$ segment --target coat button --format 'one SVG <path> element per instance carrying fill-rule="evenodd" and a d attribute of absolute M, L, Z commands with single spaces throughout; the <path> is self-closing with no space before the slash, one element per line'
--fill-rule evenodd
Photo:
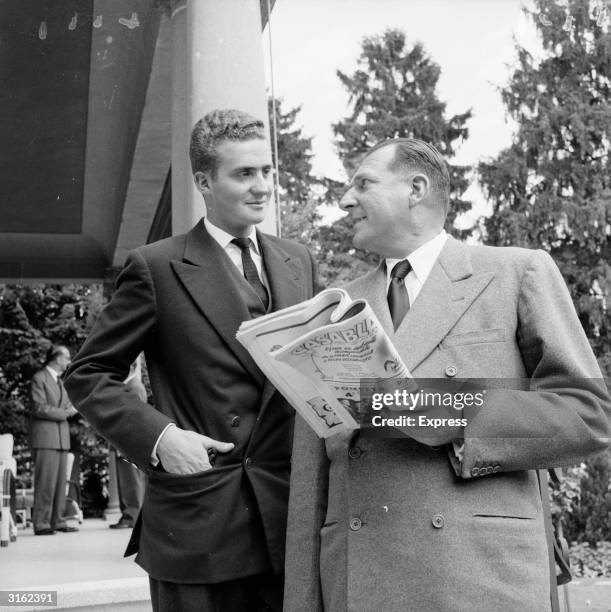
<path fill-rule="evenodd" d="M 362 453 L 361 449 L 358 447 L 353 447 L 349 449 L 348 454 L 351 459 L 359 459 Z"/>
<path fill-rule="evenodd" d="M 440 514 L 437 514 L 433 516 L 432 521 L 431 521 L 434 528 L 439 529 L 443 528 L 445 523 L 445 521 L 444 517 Z"/>
<path fill-rule="evenodd" d="M 457 368 L 456 367 L 452 365 L 448 365 L 445 369 L 445 373 L 447 377 L 452 377 L 456 376 L 457 372 Z"/>
<path fill-rule="evenodd" d="M 471 475 L 474 476 L 474 477 L 479 475 L 480 471 L 481 470 L 477 467 L 473 467 L 471 471 Z"/>
<path fill-rule="evenodd" d="M 358 517 L 354 517 L 350 519 L 349 525 L 351 530 L 353 531 L 357 531 L 361 529 L 362 525 L 362 521 Z"/>
<path fill-rule="evenodd" d="M 245 467 L 247 468 L 251 466 L 253 462 L 252 458 L 248 457 L 247 457 L 244 462 Z"/>
<path fill-rule="evenodd" d="M 240 417 L 238 416 L 234 416 L 231 421 L 231 427 L 238 427 L 240 423 Z"/>

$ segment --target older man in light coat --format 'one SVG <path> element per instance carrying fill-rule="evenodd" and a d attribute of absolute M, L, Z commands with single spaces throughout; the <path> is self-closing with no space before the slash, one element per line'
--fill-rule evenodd
<path fill-rule="evenodd" d="M 477 411 L 464 410 L 467 425 L 425 430 L 405 428 L 405 438 L 375 438 L 364 435 L 337 435 L 322 444 L 299 418 L 295 431 L 289 511 L 285 600 L 286 612 L 372 612 L 543 612 L 550 609 L 548 556 L 541 501 L 535 469 L 574 464 L 608 446 L 610 434 L 610 402 L 597 363 L 577 317 L 561 275 L 548 254 L 542 251 L 464 245 L 443 232 L 449 201 L 449 178 L 446 164 L 435 149 L 422 141 L 396 138 L 370 150 L 355 173 L 340 205 L 355 219 L 354 245 L 382 255 L 379 268 L 345 287 L 352 298 L 366 298 L 415 378 L 459 379 L 507 379 L 488 391 L 484 405 Z"/>

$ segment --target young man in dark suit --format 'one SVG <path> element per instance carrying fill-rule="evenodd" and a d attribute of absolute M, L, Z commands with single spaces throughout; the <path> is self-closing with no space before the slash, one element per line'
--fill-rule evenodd
<path fill-rule="evenodd" d="M 33 526 L 35 535 L 52 535 L 59 531 L 79 531 L 76 527 L 68 526 L 63 518 L 66 500 L 66 466 L 67 456 L 70 449 L 70 436 L 68 418 L 77 412 L 69 400 L 60 378 L 70 362 L 70 352 L 65 346 L 53 345 L 48 351 L 44 367 L 35 373 L 32 379 L 30 389 L 31 411 L 30 445 L 33 451 L 35 464 L 34 488 Z"/>
<path fill-rule="evenodd" d="M 306 247 L 255 231 L 254 226 L 264 219 L 272 191 L 272 160 L 263 122 L 237 110 L 212 111 L 197 123 L 191 135 L 190 154 L 195 183 L 205 200 L 208 215 L 189 232 L 130 252 L 113 296 L 69 370 L 66 383 L 70 396 L 83 415 L 126 456 L 149 474 L 147 493 L 127 554 L 138 551 L 137 561 L 150 575 L 153 609 L 163 611 L 188 610 L 281 610 L 284 550 L 293 410 L 271 385 L 235 337 L 240 322 L 312 297 L 315 265 Z M 124 390 L 124 382 L 132 361 L 144 350 L 155 400 L 155 409 Z"/>

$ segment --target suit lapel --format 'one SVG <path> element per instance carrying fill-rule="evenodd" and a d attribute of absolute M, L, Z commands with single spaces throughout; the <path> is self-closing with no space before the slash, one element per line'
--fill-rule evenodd
<path fill-rule="evenodd" d="M 187 234 L 183 261 L 172 261 L 171 265 L 183 286 L 212 325 L 250 374 L 262 385 L 264 376 L 247 351 L 235 338 L 235 334 L 241 322 L 251 319 L 250 314 L 237 289 L 230 280 L 232 262 L 217 242 L 208 234 L 202 221 Z"/>
<path fill-rule="evenodd" d="M 279 310 L 304 300 L 306 296 L 303 281 L 304 274 L 301 261 L 293 258 L 269 237 L 257 231 L 257 239 L 260 247 L 268 282 L 271 290 L 273 311 Z"/>
<path fill-rule="evenodd" d="M 350 283 L 346 286 L 346 290 L 352 299 L 362 298 L 366 299 L 388 336 L 392 338 L 394 334 L 393 326 L 387 301 L 386 294 L 386 289 L 385 266 L 383 260 L 375 270 L 368 273 L 362 277 Z"/>
<path fill-rule="evenodd" d="M 301 261 L 294 259 L 265 234 L 257 232 L 257 238 L 260 248 L 272 297 L 272 310 L 276 311 L 295 304 L 306 299 L 306 294 L 303 282 L 304 274 Z M 277 389 L 265 378 L 261 401 L 261 407 L 257 423 L 261 423 L 263 414 Z M 253 431 L 253 440 L 257 426 Z"/>
<path fill-rule="evenodd" d="M 46 384 L 47 388 L 51 393 L 53 397 L 52 405 L 57 407 L 61 407 L 61 402 L 62 396 L 59 378 L 56 382 L 51 373 L 45 368 L 45 375 L 47 380 Z"/>
<path fill-rule="evenodd" d="M 466 247 L 450 236 L 417 298 L 394 335 L 394 341 L 397 348 L 406 347 L 403 356 L 408 369 L 412 371 L 430 354 L 449 332 L 472 303 L 491 281 L 494 276 L 493 272 L 474 274 Z"/>

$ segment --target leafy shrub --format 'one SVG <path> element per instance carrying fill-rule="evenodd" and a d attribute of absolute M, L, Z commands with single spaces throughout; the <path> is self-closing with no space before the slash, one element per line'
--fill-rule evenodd
<path fill-rule="evenodd" d="M 572 543 L 569 550 L 572 574 L 576 577 L 590 578 L 601 577 L 611 577 L 611 542 L 604 541 L 592 546 L 586 542 L 576 543 Z"/>
<path fill-rule="evenodd" d="M 573 498 L 569 509 L 562 512 L 562 521 L 565 537 L 570 542 L 582 543 L 586 542 L 593 546 L 597 543 L 611 541 L 611 452 L 607 451 L 587 461 L 579 483 L 579 495 Z"/>

